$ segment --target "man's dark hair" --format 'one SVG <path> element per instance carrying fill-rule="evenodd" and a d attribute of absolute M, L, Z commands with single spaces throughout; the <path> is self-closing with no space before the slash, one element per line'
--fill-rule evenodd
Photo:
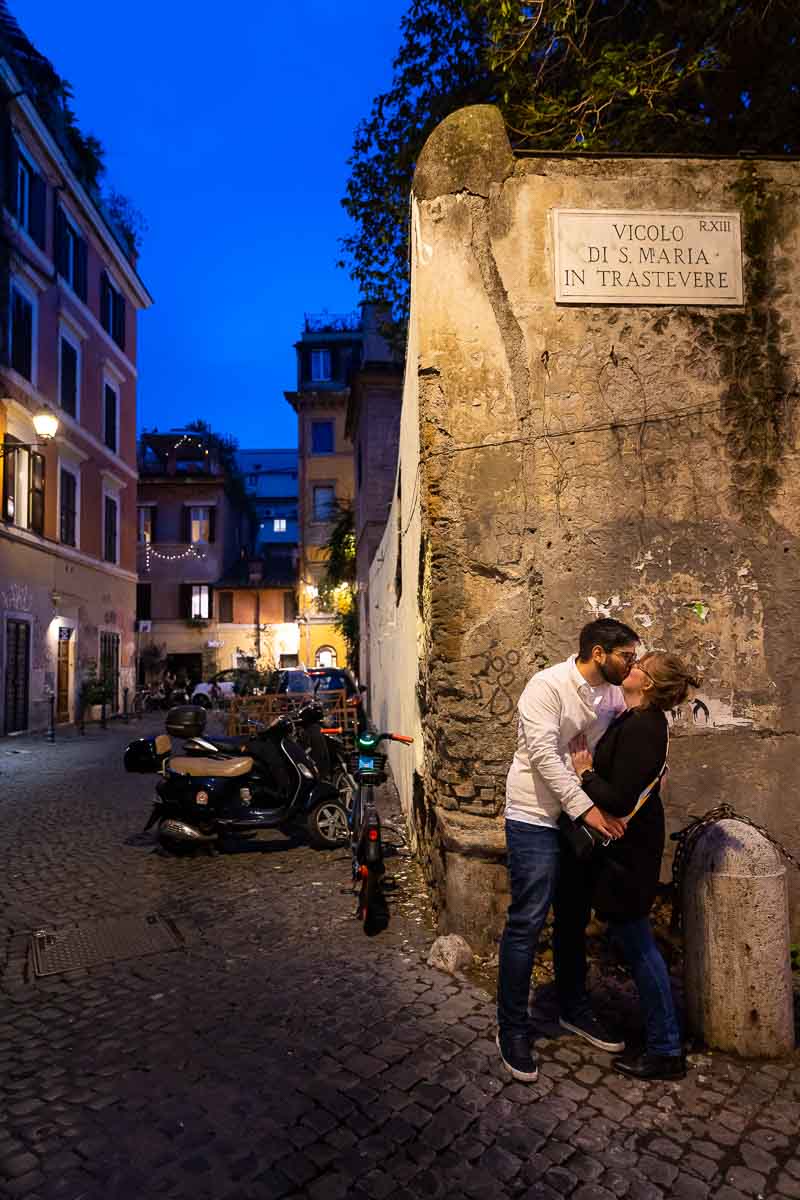
<path fill-rule="evenodd" d="M 640 641 L 639 635 L 627 625 L 613 618 L 602 618 L 592 621 L 583 627 L 579 636 L 579 660 L 585 662 L 589 660 L 594 646 L 600 646 L 607 654 L 624 644 L 636 643 Z"/>

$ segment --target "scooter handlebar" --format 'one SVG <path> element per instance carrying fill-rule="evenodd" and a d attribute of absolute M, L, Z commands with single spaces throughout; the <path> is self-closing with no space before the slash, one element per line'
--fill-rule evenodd
<path fill-rule="evenodd" d="M 386 735 L 389 739 L 409 745 L 413 743 L 415 739 L 411 736 L 393 733 L 390 733 Z"/>

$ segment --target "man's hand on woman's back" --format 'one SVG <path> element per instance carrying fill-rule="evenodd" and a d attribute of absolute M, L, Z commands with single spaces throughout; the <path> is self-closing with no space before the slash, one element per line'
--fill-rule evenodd
<path fill-rule="evenodd" d="M 596 830 L 604 836 L 615 840 L 624 836 L 626 827 L 624 821 L 617 818 L 594 805 L 582 815 L 582 821 Z"/>

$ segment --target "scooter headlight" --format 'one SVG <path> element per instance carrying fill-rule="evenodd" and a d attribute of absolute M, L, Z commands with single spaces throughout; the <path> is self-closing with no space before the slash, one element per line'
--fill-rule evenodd
<path fill-rule="evenodd" d="M 195 800 L 196 804 L 201 805 L 207 805 L 209 800 L 209 796 L 208 792 L 200 790 L 196 793 Z"/>

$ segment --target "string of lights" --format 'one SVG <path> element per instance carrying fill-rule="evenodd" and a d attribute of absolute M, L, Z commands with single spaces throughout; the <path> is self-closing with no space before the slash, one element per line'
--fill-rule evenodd
<path fill-rule="evenodd" d="M 189 558 L 204 559 L 206 555 L 194 549 L 194 546 L 189 546 L 185 551 L 173 553 L 165 553 L 153 549 L 151 543 L 147 542 L 145 556 L 145 569 L 149 571 L 152 558 L 162 561 L 166 561 L 170 562 L 184 560 Z"/>

